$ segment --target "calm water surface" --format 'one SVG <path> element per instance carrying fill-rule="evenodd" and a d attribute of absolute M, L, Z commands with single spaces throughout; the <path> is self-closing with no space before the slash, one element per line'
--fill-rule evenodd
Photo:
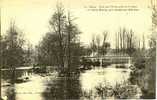
<path fill-rule="evenodd" d="M 13 86 L 7 86 L 5 81 L 3 81 L 4 83 L 2 89 L 2 95 L 4 99 L 11 98 L 10 100 L 14 100 L 13 99 L 13 96 L 15 100 L 52 100 L 52 98 L 57 99 L 61 99 L 73 97 L 70 99 L 80 99 L 81 97 L 82 92 L 94 91 L 95 87 L 100 86 L 98 85 L 108 84 L 112 86 L 113 86 L 117 83 L 121 83 L 125 81 L 129 78 L 130 70 L 131 69 L 114 68 L 115 65 L 111 65 L 106 68 L 97 67 L 90 70 L 86 70 L 85 72 L 81 73 L 79 78 L 74 80 L 65 80 L 61 78 L 57 78 L 57 73 L 54 73 L 49 76 L 42 76 L 34 74 L 30 77 L 30 81 L 23 83 L 16 84 Z"/>

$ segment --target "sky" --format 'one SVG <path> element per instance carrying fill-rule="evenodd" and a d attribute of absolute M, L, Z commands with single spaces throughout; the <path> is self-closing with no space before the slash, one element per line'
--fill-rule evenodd
<path fill-rule="evenodd" d="M 37 45 L 42 38 L 46 33 L 47 32 L 49 32 L 49 20 L 53 14 L 57 2 L 62 2 L 62 5 L 63 3 L 65 9 L 70 11 L 71 13 L 76 19 L 74 22 L 77 24 L 81 32 L 80 39 L 81 42 L 86 45 L 89 45 L 91 41 L 93 35 L 99 35 L 103 40 L 103 35 L 101 34 L 105 31 L 108 31 L 109 35 L 108 33 L 107 41 L 111 42 L 111 47 L 115 47 L 115 34 L 119 29 L 124 27 L 128 29 L 132 29 L 137 37 L 142 40 L 142 34 L 144 34 L 146 38 L 147 36 L 148 38 L 151 33 L 151 28 L 152 24 L 151 15 L 150 3 L 149 1 L 151 0 L 57 0 L 5 0 L 1 0 L 0 2 L 1 8 L 1 28 L 2 34 L 5 34 L 9 27 L 11 20 L 14 20 L 17 27 L 23 32 L 25 36 L 33 45 Z M 92 12 L 91 7 L 106 6 L 120 6 L 118 5 L 124 6 L 122 5 L 132 6 L 136 6 L 138 10 L 136 11 L 93 11 Z"/>

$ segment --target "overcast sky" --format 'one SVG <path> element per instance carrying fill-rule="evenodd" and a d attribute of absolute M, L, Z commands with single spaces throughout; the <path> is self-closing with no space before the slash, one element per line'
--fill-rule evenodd
<path fill-rule="evenodd" d="M 73 16 L 77 18 L 75 21 L 82 33 L 80 37 L 81 41 L 85 44 L 89 44 L 92 38 L 93 33 L 94 34 L 102 36 L 103 31 L 107 31 L 109 32 L 108 39 L 111 43 L 112 47 L 114 47 L 115 41 L 114 33 L 118 31 L 120 27 L 124 27 L 128 29 L 132 29 L 138 37 L 142 39 L 142 34 L 146 34 L 144 35 L 148 38 L 151 32 L 151 11 L 149 7 L 150 3 L 148 2 L 151 0 L 65 0 L 59 1 L 63 3 L 65 9 L 70 10 Z M 49 31 L 49 24 L 48 22 L 54 11 L 57 1 L 55 0 L 1 0 L 1 19 L 2 33 L 5 34 L 9 26 L 11 20 L 14 20 L 16 25 L 20 29 L 25 33 L 25 37 L 34 45 L 38 44 L 38 43 L 45 34 L 45 33 Z M 88 6 L 101 6 L 112 5 L 131 5 L 136 6 L 140 10 L 136 11 L 88 11 Z"/>

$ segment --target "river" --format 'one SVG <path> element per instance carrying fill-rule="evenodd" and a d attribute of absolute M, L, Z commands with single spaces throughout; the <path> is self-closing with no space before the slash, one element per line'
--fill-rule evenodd
<path fill-rule="evenodd" d="M 78 79 L 74 79 L 66 80 L 63 79 L 58 77 L 56 72 L 48 75 L 40 75 L 34 74 L 30 77 L 30 81 L 22 83 L 20 83 L 12 85 L 6 85 L 2 86 L 2 95 L 4 99 L 10 98 L 12 98 L 8 100 L 51 100 L 52 98 L 59 99 L 83 99 L 83 100 L 95 98 L 102 99 L 102 95 L 104 95 L 103 93 L 101 96 L 98 90 L 100 90 L 105 86 L 114 87 L 118 84 L 122 84 L 125 82 L 127 82 L 130 75 L 130 71 L 132 71 L 128 68 L 117 68 L 113 67 L 115 66 L 114 64 L 107 67 L 108 68 L 97 67 L 90 69 L 92 70 L 87 70 L 81 73 Z M 139 98 L 140 95 L 139 92 L 137 92 L 135 97 L 138 98 Z M 111 90 L 113 89 L 108 89 Z M 110 96 L 113 97 L 115 96 Z"/>
<path fill-rule="evenodd" d="M 130 69 L 126 69 L 118 68 L 120 69 L 116 68 L 112 68 L 108 67 L 109 68 L 96 68 L 91 70 L 87 70 L 86 72 L 81 74 L 80 78 L 82 86 L 83 89 L 86 90 L 90 90 L 99 85 L 104 83 L 104 82 L 113 86 L 114 85 L 117 83 L 120 83 L 124 81 L 128 81 L 127 80 L 129 77 L 130 73 Z"/>

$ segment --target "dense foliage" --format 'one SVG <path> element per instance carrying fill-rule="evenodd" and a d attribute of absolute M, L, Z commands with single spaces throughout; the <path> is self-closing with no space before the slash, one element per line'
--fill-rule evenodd
<path fill-rule="evenodd" d="M 79 57 L 81 56 L 82 52 L 82 48 L 79 41 L 79 36 L 80 32 L 76 24 L 73 23 L 73 20 L 69 12 L 67 16 L 66 17 L 66 13 L 62 5 L 60 4 L 58 4 L 56 8 L 56 10 L 52 16 L 49 22 L 50 26 L 51 27 L 50 32 L 46 33 L 46 35 L 45 35 L 37 48 L 38 53 L 37 62 L 39 65 L 52 66 L 57 66 L 57 68 L 61 71 L 65 70 L 66 69 L 71 70 L 76 69 L 76 65 L 77 67 L 79 63 Z"/>

